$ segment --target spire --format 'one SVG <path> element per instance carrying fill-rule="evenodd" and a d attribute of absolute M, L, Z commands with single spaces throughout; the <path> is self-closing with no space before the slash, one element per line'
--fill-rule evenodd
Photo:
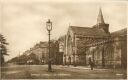
<path fill-rule="evenodd" d="M 101 8 L 100 7 L 98 16 L 97 20 L 97 24 L 104 24 L 104 18 L 103 17 Z"/>

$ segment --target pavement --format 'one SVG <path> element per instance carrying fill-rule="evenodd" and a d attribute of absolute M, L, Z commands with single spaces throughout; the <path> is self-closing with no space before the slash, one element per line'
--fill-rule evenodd
<path fill-rule="evenodd" d="M 93 71 L 97 71 L 95 70 L 100 71 L 111 71 L 117 75 L 126 75 L 127 73 L 127 71 L 123 69 L 112 69 L 114 68 L 110 69 L 99 68 L 95 68 L 94 66 Z M 66 66 L 58 65 L 61 67 L 71 68 L 76 69 L 83 70 L 81 69 L 86 70 L 91 70 L 90 66 L 75 66 L 75 67 L 71 65 L 70 66 Z"/>
<path fill-rule="evenodd" d="M 69 66 L 58 65 L 61 67 L 64 67 L 77 69 L 82 69 L 89 70 L 92 69 L 88 66 L 77 66 L 75 67 L 71 65 Z M 93 70 L 111 70 L 109 69 L 105 69 L 101 68 L 103 69 L 99 68 L 93 68 Z"/>

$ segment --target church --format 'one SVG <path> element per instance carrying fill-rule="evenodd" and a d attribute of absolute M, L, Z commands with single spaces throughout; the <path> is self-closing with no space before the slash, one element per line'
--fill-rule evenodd
<path fill-rule="evenodd" d="M 95 65 L 95 66 L 99 67 L 113 67 L 113 65 L 121 66 L 122 62 L 121 63 L 121 59 L 116 63 L 115 53 L 115 49 L 113 47 L 115 46 L 114 39 L 115 39 L 109 31 L 109 24 L 105 23 L 102 12 L 101 8 L 99 11 L 99 13 L 97 19 L 97 24 L 91 27 L 87 27 L 73 26 L 69 26 L 67 33 L 65 37 L 64 53 L 63 58 L 63 62 L 66 66 L 67 64 L 74 65 L 74 66 L 81 65 L 88 66 L 89 64 L 89 58 L 91 58 Z M 126 37 L 126 36 L 127 31 L 124 32 L 126 33 L 122 33 L 125 35 L 124 37 Z M 119 59 L 122 56 L 120 52 L 119 56 L 120 54 Z M 125 51 L 125 57 L 127 53 Z M 123 47 L 127 47 L 127 44 L 126 46 Z M 127 50 L 128 49 L 124 50 L 127 51 Z M 125 42 L 127 41 L 126 39 Z"/>

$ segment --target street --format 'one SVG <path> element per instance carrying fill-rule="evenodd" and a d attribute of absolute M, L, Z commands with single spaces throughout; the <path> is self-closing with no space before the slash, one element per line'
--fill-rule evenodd
<path fill-rule="evenodd" d="M 4 79 L 122 79 L 126 78 L 126 74 L 124 72 L 126 71 L 120 70 L 104 69 L 95 69 L 94 67 L 94 70 L 90 70 L 90 68 L 75 67 L 71 66 L 67 67 L 69 66 L 53 65 L 52 66 L 53 71 L 52 72 L 48 72 L 47 69 L 47 65 L 7 65 L 9 66 L 2 67 L 1 70 L 1 78 Z"/>

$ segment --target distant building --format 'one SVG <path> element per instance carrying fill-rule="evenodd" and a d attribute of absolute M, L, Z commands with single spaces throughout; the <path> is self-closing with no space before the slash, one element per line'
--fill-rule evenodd
<path fill-rule="evenodd" d="M 33 59 L 37 61 L 38 59 L 38 63 L 41 64 L 47 64 L 48 62 L 49 53 L 49 49 L 48 42 L 41 42 L 37 44 L 33 47 L 29 49 L 31 50 L 29 50 L 25 51 L 24 55 L 25 53 L 29 58 L 31 54 L 32 55 L 36 55 L 33 57 L 29 59 L 32 60 Z M 57 40 L 51 40 L 50 47 L 50 55 L 52 60 L 52 64 L 62 64 L 63 62 L 63 54 L 62 56 L 60 52 L 59 54 L 59 45 Z"/>
<path fill-rule="evenodd" d="M 33 53 L 36 55 L 40 62 L 41 63 L 47 63 L 48 53 L 48 46 L 47 42 L 41 42 L 37 44 L 33 47 L 32 52 Z"/>
<path fill-rule="evenodd" d="M 65 48 L 65 42 L 66 36 L 64 36 L 66 35 L 62 36 L 58 39 L 59 47 L 59 52 L 64 52 Z"/>
<path fill-rule="evenodd" d="M 25 55 L 28 57 L 27 63 L 31 62 L 31 63 L 35 64 L 39 64 L 46 63 L 48 54 L 47 55 L 48 51 L 48 46 L 47 42 L 41 42 L 35 45 L 33 46 L 35 47 L 29 48 L 31 49 L 26 51 L 22 54 Z"/>
<path fill-rule="evenodd" d="M 65 47 L 66 35 L 63 35 L 65 36 L 61 36 L 58 40 L 59 46 L 59 52 L 60 58 L 59 56 L 60 60 L 59 58 L 60 62 L 58 63 L 63 64 L 63 61 L 67 60 L 62 56 L 66 56 L 64 55 L 65 51 Z"/>

